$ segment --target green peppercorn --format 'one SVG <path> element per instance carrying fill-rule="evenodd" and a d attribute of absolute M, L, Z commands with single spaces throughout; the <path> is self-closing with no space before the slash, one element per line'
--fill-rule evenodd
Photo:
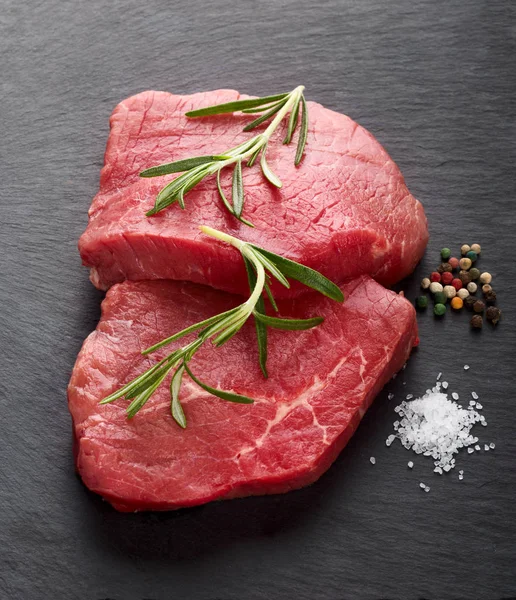
<path fill-rule="evenodd" d="M 428 297 L 423 295 L 416 298 L 416 306 L 421 309 L 426 309 L 428 305 Z"/>
<path fill-rule="evenodd" d="M 441 251 L 441 256 L 444 261 L 446 261 L 451 255 L 451 250 L 448 248 L 442 248 Z"/>
<path fill-rule="evenodd" d="M 495 291 L 491 289 L 491 290 L 485 293 L 484 295 L 486 304 L 491 305 L 495 304 L 497 296 Z"/>
<path fill-rule="evenodd" d="M 473 310 L 473 306 L 478 299 L 476 297 L 472 296 L 466 296 L 468 297 L 464 298 L 464 305 L 467 309 L 472 310 Z"/>
<path fill-rule="evenodd" d="M 446 311 L 446 306 L 443 304 L 439 303 L 434 306 L 434 313 L 436 316 L 440 316 L 444 315 Z"/>
<path fill-rule="evenodd" d="M 469 275 L 470 275 L 472 280 L 477 280 L 480 276 L 480 270 L 476 268 L 471 268 L 469 271 Z"/>
<path fill-rule="evenodd" d="M 467 252 L 465 256 L 470 259 L 473 264 L 477 259 L 477 253 L 472 250 L 471 250 Z"/>
<path fill-rule="evenodd" d="M 440 292 L 436 292 L 433 297 L 435 305 L 436 304 L 446 304 L 447 298 L 446 294 L 442 291 Z"/>
<path fill-rule="evenodd" d="M 474 304 L 473 305 L 473 311 L 477 313 L 481 313 L 483 312 L 485 308 L 485 304 L 484 302 L 480 300 L 476 300 Z"/>
<path fill-rule="evenodd" d="M 483 325 L 483 319 L 481 315 L 477 314 L 478 315 L 475 315 L 471 318 L 470 323 L 471 327 L 477 329 L 481 329 Z"/>
<path fill-rule="evenodd" d="M 487 309 L 486 314 L 486 318 L 494 325 L 496 325 L 499 321 L 501 317 L 501 311 L 498 307 L 491 306 Z"/>

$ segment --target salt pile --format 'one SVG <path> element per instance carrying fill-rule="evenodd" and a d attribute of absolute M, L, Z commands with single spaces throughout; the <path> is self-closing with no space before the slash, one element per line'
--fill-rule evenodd
<path fill-rule="evenodd" d="M 448 394 L 441 392 L 441 385 L 438 381 L 435 387 L 423 396 L 409 402 L 404 401 L 394 409 L 402 418 L 394 423 L 395 435 L 388 438 L 386 443 L 389 447 L 394 439 L 398 438 L 404 447 L 412 450 L 416 453 L 434 458 L 435 472 L 441 474 L 449 471 L 455 467 L 455 460 L 454 455 L 462 448 L 477 444 L 479 440 L 469 432 L 475 423 L 487 424 L 484 417 L 475 408 L 480 409 L 481 405 L 477 403 L 464 408 L 457 403 L 448 399 Z M 468 452 L 474 452 L 473 448 L 468 448 Z"/>

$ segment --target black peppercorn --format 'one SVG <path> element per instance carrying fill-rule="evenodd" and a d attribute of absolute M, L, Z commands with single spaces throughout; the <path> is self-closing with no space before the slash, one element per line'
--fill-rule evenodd
<path fill-rule="evenodd" d="M 484 302 L 480 300 L 476 300 L 474 304 L 473 303 L 473 308 L 474 312 L 478 313 L 482 313 L 484 311 L 485 307 L 485 306 Z"/>
<path fill-rule="evenodd" d="M 453 270 L 453 268 L 451 264 L 447 262 L 442 262 L 437 269 L 437 272 L 441 274 L 445 272 L 452 272 Z"/>
<path fill-rule="evenodd" d="M 470 323 L 471 327 L 475 328 L 476 329 L 481 329 L 483 325 L 483 319 L 481 315 L 477 314 L 478 315 L 475 315 L 471 318 Z"/>
<path fill-rule="evenodd" d="M 458 277 L 461 281 L 462 282 L 464 287 L 467 287 L 468 283 L 472 282 L 471 276 L 469 272 L 464 270 L 461 270 L 458 276 Z"/>
<path fill-rule="evenodd" d="M 491 306 L 487 309 L 486 314 L 486 318 L 490 321 L 491 321 L 493 325 L 497 324 L 501 317 L 501 311 L 498 307 Z"/>
<path fill-rule="evenodd" d="M 471 296 L 467 296 L 464 300 L 464 305 L 467 309 L 472 310 L 473 310 L 473 305 L 476 303 L 478 299 L 476 297 L 469 295 Z"/>
<path fill-rule="evenodd" d="M 495 304 L 496 302 L 496 293 L 494 290 L 490 290 L 484 294 L 486 304 L 491 305 Z"/>

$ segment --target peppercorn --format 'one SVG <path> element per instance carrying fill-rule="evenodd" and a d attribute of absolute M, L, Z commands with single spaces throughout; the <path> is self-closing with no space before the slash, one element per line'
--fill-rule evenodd
<path fill-rule="evenodd" d="M 489 290 L 485 295 L 485 301 L 487 305 L 492 305 L 496 303 L 496 298 L 497 296 L 495 291 L 493 290 Z"/>
<path fill-rule="evenodd" d="M 472 310 L 473 310 L 473 305 L 478 301 L 475 297 L 471 296 L 467 296 L 464 300 L 464 305 L 467 309 Z"/>
<path fill-rule="evenodd" d="M 451 250 L 448 248 L 442 248 L 441 251 L 441 256 L 444 261 L 446 261 L 451 255 Z"/>
<path fill-rule="evenodd" d="M 467 252 L 466 257 L 470 259 L 472 263 L 476 262 L 477 258 L 478 258 L 476 253 L 475 252 L 471 250 L 472 251 Z"/>
<path fill-rule="evenodd" d="M 472 294 L 476 293 L 477 289 L 477 284 L 473 282 L 469 282 L 467 286 L 467 290 Z"/>
<path fill-rule="evenodd" d="M 492 280 L 492 277 L 490 273 L 486 272 L 485 272 L 480 275 L 480 282 L 483 284 L 490 284 Z"/>
<path fill-rule="evenodd" d="M 467 286 L 467 284 L 471 282 L 471 277 L 467 271 L 461 271 L 458 276 L 461 281 L 463 285 L 463 286 Z"/>
<path fill-rule="evenodd" d="M 478 244 L 472 244 L 471 246 L 471 250 L 475 252 L 477 255 L 481 253 L 481 246 Z"/>
<path fill-rule="evenodd" d="M 454 278 L 452 273 L 450 272 L 443 272 L 443 273 L 441 277 L 441 282 L 445 285 L 450 285 Z"/>
<path fill-rule="evenodd" d="M 428 289 L 430 286 L 431 282 L 429 278 L 423 278 L 421 282 L 421 288 L 424 289 Z"/>
<path fill-rule="evenodd" d="M 434 302 L 437 304 L 446 304 L 447 298 L 444 292 L 445 291 L 440 291 L 434 294 Z"/>
<path fill-rule="evenodd" d="M 463 307 L 463 301 L 460 297 L 456 296 L 451 301 L 451 307 L 455 310 L 461 310 Z"/>
<path fill-rule="evenodd" d="M 466 288 L 462 288 L 457 291 L 457 296 L 463 300 L 470 296 L 469 292 Z"/>
<path fill-rule="evenodd" d="M 443 273 L 447 272 L 451 273 L 453 269 L 449 262 L 444 262 L 439 265 L 438 269 L 437 269 L 439 273 L 443 274 Z"/>
<path fill-rule="evenodd" d="M 426 309 L 428 305 L 428 300 L 427 296 L 423 295 L 416 298 L 416 306 L 421 309 Z"/>
<path fill-rule="evenodd" d="M 449 264 L 451 265 L 453 269 L 457 269 L 459 265 L 459 259 L 455 257 L 450 257 L 448 260 Z"/>
<path fill-rule="evenodd" d="M 451 299 L 456 296 L 457 292 L 455 288 L 451 285 L 447 285 L 443 287 L 443 292 L 446 298 Z"/>
<path fill-rule="evenodd" d="M 441 274 L 437 272 L 432 272 L 430 278 L 432 283 L 433 282 L 440 282 L 441 280 Z"/>
<path fill-rule="evenodd" d="M 437 316 L 442 316 L 444 315 L 446 311 L 446 306 L 443 304 L 439 303 L 434 306 L 434 314 Z"/>
<path fill-rule="evenodd" d="M 430 289 L 430 292 L 434 294 L 438 292 L 442 292 L 443 290 L 443 286 L 438 282 L 432 282 L 429 289 Z"/>
<path fill-rule="evenodd" d="M 477 313 L 481 313 L 483 312 L 485 308 L 485 304 L 484 302 L 480 300 L 476 300 L 474 304 L 473 305 L 473 311 Z"/>
<path fill-rule="evenodd" d="M 499 321 L 501 317 L 501 311 L 498 307 L 491 306 L 487 309 L 486 314 L 486 318 L 494 325 L 496 325 Z"/>
<path fill-rule="evenodd" d="M 485 294 L 492 290 L 492 286 L 489 284 L 484 284 L 482 287 L 482 292 Z"/>
<path fill-rule="evenodd" d="M 477 314 L 478 315 L 475 315 L 471 318 L 470 323 L 471 327 L 472 327 L 476 329 L 481 329 L 483 325 L 483 320 L 482 316 Z"/>
<path fill-rule="evenodd" d="M 470 274 L 472 280 L 476 280 L 479 278 L 480 274 L 480 270 L 474 267 L 469 270 L 469 274 Z"/>
<path fill-rule="evenodd" d="M 460 268 L 464 270 L 468 270 L 471 268 L 472 264 L 472 260 L 468 257 L 465 257 L 460 259 L 459 264 Z"/>
<path fill-rule="evenodd" d="M 463 256 L 467 255 L 465 254 L 471 250 L 471 248 L 469 245 L 465 244 L 461 246 L 461 253 Z"/>
<path fill-rule="evenodd" d="M 454 278 L 451 283 L 451 284 L 458 292 L 463 286 L 463 285 L 462 281 L 458 278 Z"/>

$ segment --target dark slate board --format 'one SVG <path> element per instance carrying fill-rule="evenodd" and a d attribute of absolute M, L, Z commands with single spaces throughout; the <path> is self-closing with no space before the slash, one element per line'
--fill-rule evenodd
<path fill-rule="evenodd" d="M 134 0 L 110 0 L 23 2 L 3 0 L 0 15 L 0 116 L 1 288 L 0 595 L 1 599 L 169 599 L 212 600 L 433 598 L 438 600 L 516 597 L 515 410 L 514 400 L 515 316 L 515 97 L 516 5 L 509 0 L 348 0 L 344 1 L 268 0 L 261 2 Z M 260 95 L 288 89 L 306 83 L 308 97 L 352 116 L 376 135 L 400 166 L 413 193 L 424 202 L 432 233 L 427 255 L 412 278 L 401 286 L 412 299 L 418 292 L 418 280 L 436 265 L 439 247 L 479 241 L 485 249 L 482 266 L 493 272 L 505 316 L 497 331 L 470 332 L 465 313 L 437 321 L 428 313 L 419 315 L 422 344 L 403 373 L 382 392 L 353 439 L 329 472 L 311 487 L 282 496 L 236 500 L 168 514 L 120 515 L 84 488 L 74 472 L 65 389 L 78 349 L 98 319 L 101 294 L 92 289 L 75 245 L 86 224 L 86 211 L 97 186 L 111 110 L 123 97 L 148 88 L 184 93 L 227 86 Z M 489 426 L 479 432 L 497 445 L 495 452 L 459 456 L 466 478 L 433 475 L 429 461 L 419 458 L 412 472 L 405 465 L 412 456 L 397 444 L 388 449 L 383 442 L 393 426 L 395 404 L 407 393 L 422 394 L 440 370 L 464 399 L 473 389 L 479 392 Z M 432 486 L 428 495 L 419 489 L 419 480 Z"/>

